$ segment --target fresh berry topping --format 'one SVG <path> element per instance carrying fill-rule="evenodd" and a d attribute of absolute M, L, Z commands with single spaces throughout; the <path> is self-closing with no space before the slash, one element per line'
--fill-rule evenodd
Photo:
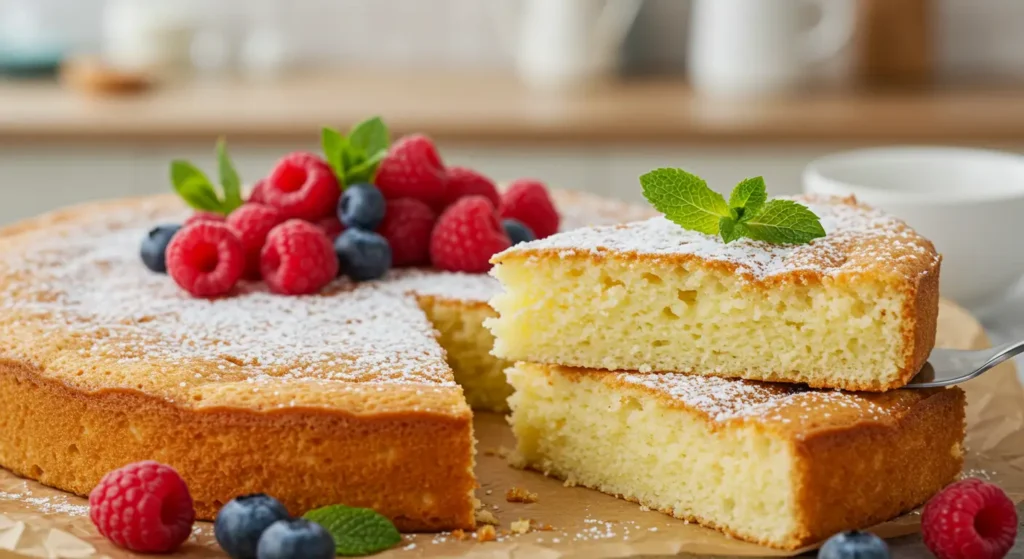
<path fill-rule="evenodd" d="M 510 240 L 512 245 L 535 240 L 536 237 L 532 230 L 520 221 L 516 219 L 507 218 L 502 220 L 503 227 Z"/>
<path fill-rule="evenodd" d="M 266 203 L 263 197 L 263 190 L 265 189 L 266 179 L 261 179 L 256 181 L 250 193 L 249 197 L 247 201 L 250 203 Z"/>
<path fill-rule="evenodd" d="M 392 251 L 386 239 L 379 234 L 358 229 L 347 229 L 334 241 L 334 250 L 339 266 L 339 273 L 345 274 L 354 281 L 366 281 L 381 278 L 392 265 Z"/>
<path fill-rule="evenodd" d="M 995 559 L 1004 557 L 1013 546 L 1017 532 L 1017 514 L 1013 503 L 1000 487 L 975 478 L 971 478 L 950 485 L 930 500 L 923 509 L 921 518 L 923 541 L 928 548 L 939 559 Z"/>
<path fill-rule="evenodd" d="M 332 242 L 340 233 L 345 230 L 345 226 L 340 221 L 337 216 L 328 216 L 315 222 L 315 225 L 321 229 L 328 237 Z"/>
<path fill-rule="evenodd" d="M 398 198 L 387 202 L 386 215 L 377 232 L 385 238 L 391 249 L 393 267 L 429 265 L 430 259 L 430 237 L 437 215 L 423 202 L 410 198 Z"/>
<path fill-rule="evenodd" d="M 531 179 L 520 179 L 510 183 L 508 190 L 504 194 L 500 210 L 501 217 L 517 219 L 531 229 L 538 238 L 544 238 L 558 232 L 560 218 L 544 184 L 539 181 Z"/>
<path fill-rule="evenodd" d="M 181 226 L 172 224 L 167 225 L 161 225 L 151 229 L 143 241 L 141 247 L 141 257 L 147 268 L 154 272 L 161 273 L 167 273 L 165 254 L 167 246 L 173 237 L 181 228 Z"/>
<path fill-rule="evenodd" d="M 337 276 L 338 264 L 331 242 L 321 229 L 306 221 L 291 219 L 270 230 L 261 253 L 261 269 L 262 277 L 273 292 L 283 294 L 296 295 L 316 293 Z"/>
<path fill-rule="evenodd" d="M 402 138 L 395 142 L 380 165 L 374 182 L 387 199 L 407 197 L 418 199 L 432 205 L 441 204 L 445 196 L 446 174 L 444 167 L 436 148 L 428 137 L 421 135 L 411 135 Z"/>
<path fill-rule="evenodd" d="M 185 482 L 173 468 L 153 461 L 144 461 L 131 464 L 107 473 L 89 495 L 90 518 L 101 534 L 122 548 L 144 553 L 166 553 L 177 549 L 190 535 L 195 518 L 193 502 Z"/>
<path fill-rule="evenodd" d="M 872 533 L 857 531 L 847 531 L 836 534 L 827 540 L 817 555 L 818 559 L 889 559 L 890 555 L 887 544 L 880 538 Z"/>
<path fill-rule="evenodd" d="M 511 246 L 511 242 L 495 214 L 495 209 L 488 199 L 482 196 L 470 196 L 461 199 L 451 206 L 440 216 L 431 235 L 430 252 L 433 265 L 444 270 L 477 273 L 487 272 L 491 266 L 489 262 L 491 256 Z"/>
<path fill-rule="evenodd" d="M 227 224 L 240 240 L 245 251 L 245 257 L 246 261 L 244 277 L 255 280 L 260 279 L 260 254 L 268 233 L 285 219 L 281 212 L 272 206 L 256 203 L 247 203 L 234 211 L 227 217 Z"/>
<path fill-rule="evenodd" d="M 167 248 L 166 259 L 168 272 L 178 285 L 196 297 L 214 297 L 226 294 L 233 288 L 244 272 L 245 264 L 245 252 L 241 243 L 235 235 L 226 225 L 215 222 L 203 221 L 185 227 L 174 236 Z"/>
<path fill-rule="evenodd" d="M 480 195 L 488 198 L 495 207 L 500 207 L 501 201 L 496 185 L 490 179 L 474 170 L 465 167 L 455 166 L 447 168 L 447 178 L 446 191 L 442 207 L 438 208 L 442 210 L 462 197 L 473 195 Z"/>
<path fill-rule="evenodd" d="M 329 215 L 334 212 L 341 193 L 337 179 L 326 163 L 311 154 L 300 152 L 285 157 L 276 166 L 264 184 L 260 196 L 264 203 L 276 207 L 288 218 L 298 218 L 312 221 Z"/>
<path fill-rule="evenodd" d="M 184 221 L 183 226 L 191 225 L 191 224 L 203 221 L 221 222 L 225 222 L 225 216 L 221 214 L 212 212 L 202 211 L 197 211 L 190 216 Z"/>
<path fill-rule="evenodd" d="M 358 228 L 370 231 L 375 230 L 384 218 L 386 210 L 386 203 L 384 197 L 378 188 L 371 184 L 361 183 L 348 186 L 338 202 L 337 215 L 341 223 L 348 228 Z"/>
<path fill-rule="evenodd" d="M 279 520 L 266 529 L 259 541 L 257 559 L 333 559 L 335 555 L 335 543 L 333 538 L 327 530 L 317 523 L 302 519 Z"/>
<path fill-rule="evenodd" d="M 290 518 L 287 510 L 279 501 L 264 494 L 253 494 L 236 498 L 224 505 L 218 513 L 214 525 L 214 531 L 216 539 L 221 548 L 233 559 L 256 559 L 259 540 L 264 531 L 275 522 Z"/>

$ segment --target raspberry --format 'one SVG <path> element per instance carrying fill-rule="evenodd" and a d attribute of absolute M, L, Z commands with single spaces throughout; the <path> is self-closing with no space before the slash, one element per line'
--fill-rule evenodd
<path fill-rule="evenodd" d="M 480 195 L 488 198 L 495 207 L 500 207 L 501 201 L 496 185 L 490 179 L 474 170 L 464 167 L 455 166 L 447 168 L 447 179 L 446 190 L 443 203 L 439 207 L 435 207 L 438 211 L 442 210 L 464 196 L 475 195 Z"/>
<path fill-rule="evenodd" d="M 1017 532 L 1017 515 L 1014 504 L 998 486 L 973 478 L 952 484 L 931 499 L 922 510 L 922 532 L 925 545 L 940 559 L 994 559 L 1004 557 L 1013 546 Z"/>
<path fill-rule="evenodd" d="M 185 227 L 175 234 L 167 248 L 166 263 L 169 273 L 178 285 L 193 295 L 199 297 L 216 297 L 227 293 L 235 286 L 245 269 L 245 251 L 242 244 L 232 231 L 224 224 L 206 221 L 202 221 Z"/>
<path fill-rule="evenodd" d="M 510 218 L 518 220 L 530 228 L 538 239 L 552 235 L 558 231 L 560 218 L 544 184 L 539 181 L 531 179 L 521 179 L 511 182 L 508 189 L 504 194 L 500 208 L 500 217 L 505 218 Z"/>
<path fill-rule="evenodd" d="M 297 152 L 284 157 L 275 167 L 260 191 L 260 197 L 264 203 L 276 207 L 288 218 L 297 218 L 313 221 L 333 213 L 341 193 L 338 181 L 333 172 L 324 162 L 312 154 Z"/>
<path fill-rule="evenodd" d="M 440 216 L 431 235 L 430 250 L 433 266 L 444 270 L 477 273 L 487 272 L 491 266 L 489 262 L 491 256 L 510 247 L 511 243 L 496 215 L 494 206 L 484 196 L 469 196 L 461 199 L 451 206 Z"/>
<path fill-rule="evenodd" d="M 265 179 L 260 179 L 254 184 L 249 196 L 247 202 L 252 203 L 266 203 L 263 197 L 263 191 L 265 187 L 266 181 Z"/>
<path fill-rule="evenodd" d="M 380 165 L 374 182 L 387 199 L 407 197 L 414 198 L 425 202 L 430 205 L 441 204 L 445 195 L 446 171 L 434 144 L 428 137 L 421 135 L 411 135 L 402 138 L 395 142 Z"/>
<path fill-rule="evenodd" d="M 183 222 L 183 226 L 191 225 L 191 224 L 203 221 L 222 222 L 226 219 L 224 215 L 212 212 L 202 211 L 196 211 Z"/>
<path fill-rule="evenodd" d="M 315 293 L 329 283 L 338 274 L 338 262 L 331 242 L 323 231 L 311 223 L 300 220 L 293 219 L 280 224 L 270 231 L 262 250 L 260 264 L 262 276 L 272 291 L 276 293 L 295 295 Z"/>
<path fill-rule="evenodd" d="M 234 211 L 227 217 L 227 224 L 240 240 L 245 251 L 246 262 L 244 276 L 248 279 L 258 280 L 260 276 L 260 253 L 269 231 L 285 220 L 284 216 L 276 208 L 262 204 L 249 202 Z"/>
<path fill-rule="evenodd" d="M 107 473 L 89 495 L 90 517 L 100 533 L 120 547 L 141 553 L 166 553 L 177 549 L 190 535 L 195 518 L 193 500 L 183 479 L 173 468 L 153 461 L 144 461 L 131 464 Z"/>
<path fill-rule="evenodd" d="M 315 222 L 315 225 L 323 231 L 332 241 L 340 235 L 345 230 L 345 226 L 340 221 L 336 215 L 332 215 L 321 219 Z"/>
<path fill-rule="evenodd" d="M 430 244 L 431 234 L 437 215 L 423 202 L 410 198 L 400 198 L 387 201 L 385 217 L 377 232 L 383 236 L 391 247 L 393 267 L 428 265 L 430 261 Z"/>

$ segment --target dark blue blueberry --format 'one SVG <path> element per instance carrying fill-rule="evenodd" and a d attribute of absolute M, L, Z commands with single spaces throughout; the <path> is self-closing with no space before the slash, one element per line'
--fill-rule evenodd
<path fill-rule="evenodd" d="M 319 524 L 303 519 L 295 519 L 276 522 L 264 532 L 259 541 L 257 559 L 333 559 L 335 555 L 335 543 L 333 537 Z"/>
<path fill-rule="evenodd" d="M 339 262 L 339 274 L 346 275 L 355 281 L 364 281 L 377 279 L 383 276 L 391 266 L 392 258 L 392 251 L 386 239 L 379 234 L 358 229 L 346 229 L 335 241 L 334 246 Z"/>
<path fill-rule="evenodd" d="M 258 543 L 263 532 L 275 522 L 289 518 L 288 512 L 279 501 L 264 494 L 252 494 L 234 499 L 221 508 L 216 518 L 214 528 L 216 539 L 223 550 L 234 559 L 256 559 Z"/>
<path fill-rule="evenodd" d="M 174 224 L 164 224 L 156 227 L 150 230 L 148 234 L 144 239 L 141 246 L 141 257 L 146 267 L 155 272 L 162 273 L 167 273 L 165 255 L 167 246 L 173 237 L 182 226 Z"/>
<path fill-rule="evenodd" d="M 506 233 L 510 239 L 512 245 L 535 240 L 536 236 L 532 230 L 520 221 L 515 219 L 503 219 L 502 224 Z"/>
<path fill-rule="evenodd" d="M 847 531 L 836 534 L 827 540 L 818 553 L 818 559 L 890 559 L 890 554 L 887 544 L 879 537 L 871 533 L 856 531 Z"/>
<path fill-rule="evenodd" d="M 386 201 L 380 190 L 375 185 L 364 183 L 357 183 L 347 187 L 338 202 L 337 215 L 342 224 L 349 228 L 357 228 L 369 231 L 376 229 L 383 219 L 386 211 Z"/>

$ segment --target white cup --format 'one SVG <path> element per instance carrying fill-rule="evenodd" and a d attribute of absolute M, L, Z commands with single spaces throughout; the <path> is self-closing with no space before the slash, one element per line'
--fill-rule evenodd
<path fill-rule="evenodd" d="M 814 161 L 806 167 L 803 177 L 804 192 L 828 195 L 854 195 L 860 201 L 880 208 L 902 219 L 933 242 L 943 257 L 940 285 L 941 294 L 977 311 L 984 312 L 1006 295 L 1024 273 L 1024 155 L 967 148 L 906 146 L 864 149 L 830 155 Z"/>

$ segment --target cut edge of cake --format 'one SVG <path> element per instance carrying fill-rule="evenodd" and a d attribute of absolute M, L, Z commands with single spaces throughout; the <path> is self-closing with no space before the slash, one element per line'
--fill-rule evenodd
<path fill-rule="evenodd" d="M 511 398 L 510 422 L 518 442 L 513 465 L 534 469 L 573 485 L 586 486 L 761 545 L 790 550 L 814 543 L 840 530 L 868 527 L 914 509 L 959 475 L 963 462 L 965 393 L 957 388 L 928 391 L 895 391 L 878 395 L 803 390 L 792 386 L 674 374 L 647 374 L 594 371 L 549 365 L 518 363 L 507 374 L 516 391 Z"/>

